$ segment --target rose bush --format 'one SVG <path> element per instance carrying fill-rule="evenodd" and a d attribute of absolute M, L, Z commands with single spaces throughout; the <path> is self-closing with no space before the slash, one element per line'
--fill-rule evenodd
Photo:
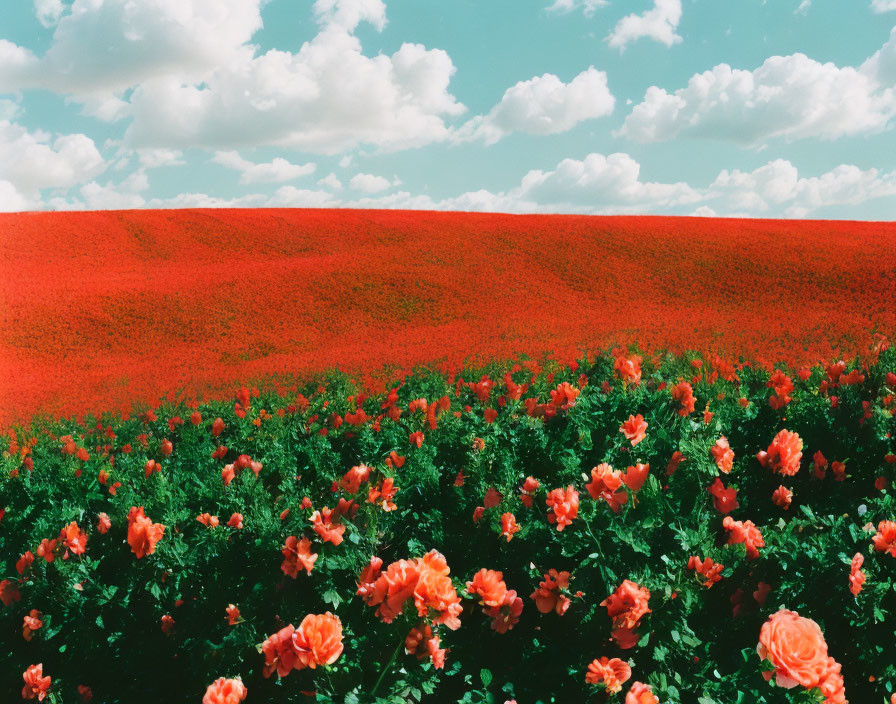
<path fill-rule="evenodd" d="M 0 439 L 0 687 L 2 701 L 101 702 L 464 702 L 680 704 L 779 704 L 814 701 L 885 704 L 896 690 L 896 507 L 890 487 L 896 476 L 896 353 L 881 339 L 867 356 L 802 370 L 766 369 L 688 354 L 644 356 L 621 349 L 567 366 L 545 360 L 478 368 L 452 378 L 424 369 L 403 376 L 385 393 L 372 394 L 338 373 L 301 388 L 260 391 L 241 388 L 232 402 L 162 404 L 126 418 L 40 419 Z"/>

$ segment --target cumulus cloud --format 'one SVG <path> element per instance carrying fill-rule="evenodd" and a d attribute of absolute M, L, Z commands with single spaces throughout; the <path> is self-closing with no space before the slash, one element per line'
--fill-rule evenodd
<path fill-rule="evenodd" d="M 335 173 L 331 173 L 317 181 L 317 184 L 333 190 L 340 190 L 344 187 L 342 183 Z"/>
<path fill-rule="evenodd" d="M 393 55 L 364 56 L 360 40 L 339 25 L 327 25 L 295 54 L 274 50 L 238 63 L 222 66 L 209 74 L 201 86 L 164 78 L 142 83 L 131 96 L 133 119 L 125 140 L 140 146 L 196 146 L 214 148 L 268 144 L 289 147 L 313 153 L 335 154 L 365 144 L 389 150 L 410 148 L 449 138 L 449 130 L 442 118 L 461 114 L 465 109 L 447 89 L 455 69 L 447 52 L 405 42 Z"/>
<path fill-rule="evenodd" d="M 582 160 L 564 159 L 551 171 L 532 170 L 523 178 L 519 192 L 522 199 L 571 209 L 615 207 L 621 209 L 654 208 L 658 206 L 672 206 L 700 201 L 700 194 L 684 182 L 670 183 L 646 182 L 640 179 L 640 164 L 628 154 L 617 153 L 607 156 L 597 153 L 591 153 Z"/>
<path fill-rule="evenodd" d="M 134 209 L 143 207 L 147 204 L 141 193 L 149 189 L 149 184 L 145 171 L 138 169 L 117 184 L 111 182 L 101 185 L 94 181 L 86 184 L 79 189 L 88 209 L 97 210 Z"/>
<path fill-rule="evenodd" d="M 70 12 L 60 18 L 59 1 L 34 0 L 38 16 L 58 21 L 51 44 L 42 57 L 20 47 L 17 61 L 3 61 L 4 50 L 0 42 L 0 91 L 8 92 L 31 88 L 41 88 L 69 95 L 115 93 L 152 78 L 173 75 L 185 80 L 200 78 L 204 73 L 246 51 L 244 46 L 262 25 L 260 12 L 261 0 L 156 0 L 74 0 Z M 8 46 L 4 52 L 13 53 Z"/>
<path fill-rule="evenodd" d="M 615 99 L 609 89 L 605 72 L 597 70 L 592 66 L 579 74 L 567 84 L 554 75 L 549 73 L 517 83 L 506 90 L 500 102 L 486 115 L 473 118 L 456 131 L 455 141 L 466 141 L 480 139 L 487 144 L 493 144 L 509 134 L 516 132 L 538 135 L 556 134 L 567 131 L 583 121 L 609 115 L 614 111 Z"/>
<path fill-rule="evenodd" d="M 607 38 L 609 46 L 622 50 L 631 42 L 641 38 L 649 38 L 668 46 L 682 42 L 682 38 L 676 31 L 681 18 L 682 12 L 681 0 L 655 0 L 652 8 L 640 14 L 630 14 L 620 19 Z"/>
<path fill-rule="evenodd" d="M 139 162 L 141 166 L 148 169 L 164 167 L 184 165 L 183 154 L 180 150 L 164 149 L 139 149 L 137 152 Z"/>
<path fill-rule="evenodd" d="M 65 5 L 59 0 L 34 0 L 34 5 L 35 13 L 39 21 L 43 26 L 48 28 L 57 24 L 65 9 Z"/>
<path fill-rule="evenodd" d="M 293 164 L 281 157 L 277 157 L 270 162 L 257 164 L 244 159 L 235 151 L 217 151 L 212 160 L 221 165 L 241 172 L 240 184 L 261 183 L 272 183 L 288 181 L 313 173 L 316 168 L 316 163 Z"/>
<path fill-rule="evenodd" d="M 326 25 L 336 25 L 350 32 L 354 31 L 361 22 L 369 22 L 377 31 L 382 31 L 386 23 L 386 8 L 383 0 L 316 0 L 313 7 L 313 11 L 319 23 Z"/>
<path fill-rule="evenodd" d="M 350 188 L 354 190 L 366 193 L 376 193 L 390 188 L 392 184 L 389 180 L 383 177 L 364 173 L 359 173 L 352 177 L 349 183 Z"/>
<path fill-rule="evenodd" d="M 4 188 L 4 200 L 10 202 L 17 201 L 10 189 L 14 189 L 24 201 L 38 203 L 41 199 L 41 191 L 45 189 L 66 189 L 89 180 L 105 170 L 106 162 L 91 139 L 83 134 L 65 134 L 53 136 L 43 131 L 31 132 L 24 127 L 6 120 L 0 122 L 0 180 L 8 184 Z"/>
<path fill-rule="evenodd" d="M 896 36 L 895 32 L 884 47 L 858 68 L 837 66 L 832 63 L 821 63 L 801 54 L 771 57 L 754 71 L 734 69 L 723 63 L 708 71 L 692 76 L 687 86 L 671 93 L 656 86 L 649 87 L 642 102 L 633 108 L 618 133 L 639 142 L 659 142 L 682 136 L 717 138 L 747 145 L 759 145 L 769 138 L 800 139 L 810 137 L 826 139 L 883 130 L 896 113 L 896 93 L 891 79 L 896 76 Z"/>
<path fill-rule="evenodd" d="M 881 197 L 896 196 L 896 172 L 883 173 L 876 169 L 863 170 L 856 166 L 843 164 L 817 177 L 800 177 L 797 168 L 787 160 L 778 159 L 749 172 L 723 170 L 705 193 L 705 198 L 712 201 L 716 208 L 728 214 L 742 214 L 748 216 L 763 216 L 769 213 L 782 214 L 787 217 L 803 218 L 824 206 L 856 205 Z"/>
<path fill-rule="evenodd" d="M 606 6 L 609 4 L 607 0 L 556 0 L 547 8 L 547 12 L 568 13 L 580 7 L 581 7 L 586 17 L 591 17 L 598 8 Z"/>
<path fill-rule="evenodd" d="M 872 0 L 871 7 L 875 13 L 882 13 L 892 11 L 896 11 L 896 0 Z"/>

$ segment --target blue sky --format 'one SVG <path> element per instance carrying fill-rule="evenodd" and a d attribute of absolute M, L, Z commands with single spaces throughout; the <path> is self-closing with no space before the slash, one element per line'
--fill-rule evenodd
<path fill-rule="evenodd" d="M 896 212 L 896 0 L 485 0 L 0 0 L 0 210 L 304 206 L 410 208 L 536 212 L 626 213 L 894 220 Z"/>

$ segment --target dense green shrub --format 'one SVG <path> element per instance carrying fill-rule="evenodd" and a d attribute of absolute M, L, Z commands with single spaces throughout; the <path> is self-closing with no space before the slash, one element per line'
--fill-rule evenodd
<path fill-rule="evenodd" d="M 885 347 L 866 359 L 839 369 L 784 370 L 795 389 L 778 377 L 779 394 L 769 386 L 769 372 L 743 365 L 728 370 L 721 363 L 667 355 L 644 361 L 639 383 L 626 383 L 612 354 L 567 367 L 529 362 L 465 373 L 466 382 L 423 370 L 405 377 L 394 394 L 365 397 L 341 374 L 289 394 L 240 392 L 238 401 L 159 407 L 127 419 L 41 420 L 0 441 L 0 566 L 7 606 L 0 606 L 0 690 L 3 702 L 19 699 L 25 669 L 38 662 L 52 679 L 51 701 L 78 702 L 78 684 L 91 687 L 94 702 L 198 702 L 216 677 L 242 677 L 250 702 L 346 701 L 579 702 L 621 701 L 633 681 L 647 682 L 662 703 L 768 704 L 811 700 L 811 693 L 767 684 L 756 648 L 762 623 L 783 607 L 819 623 L 853 704 L 888 702 L 896 680 L 896 557 L 871 546 L 879 522 L 896 518 L 893 495 L 884 485 L 894 479 L 896 354 Z M 460 629 L 437 628 L 447 656 L 443 670 L 404 652 L 404 639 L 419 620 L 412 605 L 388 625 L 356 593 L 361 572 L 375 555 L 385 563 L 422 556 L 432 549 L 444 554 L 463 605 Z M 265 678 L 260 644 L 279 629 L 330 610 L 342 620 L 344 651 L 333 665 Z M 498 571 L 524 602 L 519 623 L 499 634 L 465 585 L 481 567 Z M 650 589 L 649 612 L 639 621 L 634 648 L 621 649 L 603 601 L 626 579 Z M 617 513 L 586 490 L 592 468 L 604 462 L 622 470 L 639 462 L 649 464 L 649 477 Z M 343 543 L 322 542 L 309 520 L 314 511 L 354 497 L 336 484 L 350 468 L 364 464 L 372 471 L 355 495 L 358 514 L 337 519 L 345 527 Z M 756 523 L 765 541 L 757 559 L 748 559 L 744 544 L 727 545 L 723 519 L 707 489 L 717 478 L 738 492 L 732 519 Z M 803 445 L 798 474 L 785 477 L 756 460 L 784 428 L 798 434 Z M 531 595 L 550 568 L 571 573 L 568 611 L 541 613 Z M 617 695 L 585 682 L 588 663 L 603 656 L 629 661 L 633 677 Z M 129 510 L 141 506 L 150 520 L 166 526 L 154 552 L 138 559 L 127 540 Z M 546 492 L 570 486 L 580 493 L 578 513 L 561 532 L 547 520 Z M 300 567 L 295 579 L 280 569 L 288 536 L 307 537 L 318 557 L 310 574 Z M 721 580 L 708 589 L 687 564 L 692 555 L 724 564 Z M 722 474 L 709 449 L 724 435 L 735 455 L 731 474 Z M 369 490 L 394 477 L 395 511 L 367 501 Z M 59 532 L 73 521 L 88 537 L 83 555 L 65 547 Z M 680 380 L 691 382 L 697 406 L 684 416 L 670 389 Z M 634 446 L 619 430 L 624 420 L 639 413 L 647 423 L 645 438 Z M 856 597 L 850 591 L 850 560 L 862 552 L 867 583 Z M 262 466 L 245 468 L 226 486 L 221 471 L 244 454 Z M 521 487 L 528 476 L 540 482 L 531 509 L 522 503 Z M 502 535 L 501 516 L 510 511 L 521 529 L 509 541 Z M 23 620 L 35 608 L 43 627 L 23 640 Z M 780 484 L 793 491 L 787 510 L 771 499 Z M 57 538 L 53 563 L 38 555 L 40 543 Z M 819 450 L 829 462 L 823 479 L 816 476 L 812 457 Z M 490 488 L 499 502 L 473 517 Z M 96 529 L 100 512 L 109 515 L 112 527 L 103 535 Z M 19 574 L 16 561 L 28 550 L 36 559 Z M 236 604 L 242 618 L 231 627 L 224 610 Z M 676 450 L 685 458 L 671 477 L 666 470 Z M 203 512 L 220 518 L 217 528 L 196 521 Z M 771 589 L 761 605 L 753 595 L 763 582 Z M 226 524 L 234 511 L 244 516 L 241 530 Z M 410 401 L 427 398 L 427 410 L 409 410 Z M 174 617 L 173 631 L 163 633 L 162 616 Z M 211 432 L 216 417 L 224 422 L 219 437 Z M 834 461 L 845 463 L 845 473 L 835 477 Z M 565 381 L 568 394 L 550 395 Z"/>

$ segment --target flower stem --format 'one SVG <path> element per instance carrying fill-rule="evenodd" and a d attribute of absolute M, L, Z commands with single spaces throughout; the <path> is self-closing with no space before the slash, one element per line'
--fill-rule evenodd
<path fill-rule="evenodd" d="M 403 638 L 398 643 L 391 656 L 381 672 L 371 692 L 371 696 L 375 695 L 386 673 L 390 668 L 404 642 Z"/>

